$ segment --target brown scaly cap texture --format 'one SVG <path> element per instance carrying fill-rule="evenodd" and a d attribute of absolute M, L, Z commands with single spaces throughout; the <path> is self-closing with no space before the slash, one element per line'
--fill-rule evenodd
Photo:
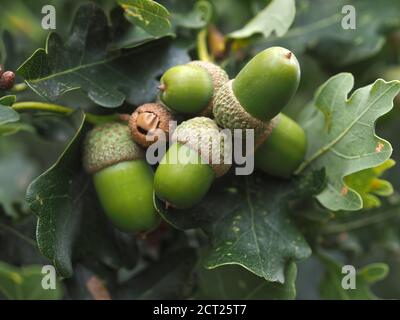
<path fill-rule="evenodd" d="M 213 102 L 216 94 L 219 89 L 227 82 L 229 81 L 229 78 L 226 72 L 220 67 L 210 62 L 202 61 L 195 60 L 188 63 L 188 65 L 195 65 L 200 67 L 204 69 L 208 72 L 211 77 L 213 84 L 214 87 L 213 96 L 209 104 L 205 110 L 200 114 L 203 116 L 208 116 L 208 117 L 212 115 L 213 106 Z"/>
<path fill-rule="evenodd" d="M 216 177 L 219 177 L 225 174 L 231 166 L 231 159 L 232 151 L 230 141 L 217 125 L 215 121 L 206 117 L 196 117 L 183 122 L 176 128 L 172 137 L 172 141 L 182 144 L 196 151 L 214 170 Z M 224 154 L 228 155 L 229 163 L 224 164 Z"/>
<path fill-rule="evenodd" d="M 149 146 L 157 141 L 159 137 L 158 134 L 158 130 L 163 131 L 166 139 L 168 139 L 169 131 L 169 123 L 174 120 L 172 114 L 159 103 L 149 103 L 141 106 L 136 109 L 132 114 L 129 120 L 129 126 L 132 138 L 136 142 L 145 148 L 149 147 Z"/>
<path fill-rule="evenodd" d="M 120 123 L 107 123 L 96 127 L 89 132 L 84 143 L 84 154 L 83 161 L 85 170 L 89 173 L 92 174 L 112 165 L 125 161 L 135 160 L 144 158 L 144 152 L 131 138 L 128 126 Z"/>
<path fill-rule="evenodd" d="M 0 76 L 0 89 L 7 90 L 11 89 L 14 85 L 15 81 L 15 76 L 14 72 L 10 71 L 4 71 Z"/>
<path fill-rule="evenodd" d="M 274 125 L 275 120 L 267 122 L 260 121 L 249 114 L 241 105 L 235 96 L 232 89 L 232 84 L 233 80 L 230 80 L 222 86 L 215 96 L 214 101 L 213 113 L 216 121 L 221 127 L 233 130 L 234 129 L 255 129 L 255 148 L 261 144 L 269 135 L 275 124 Z"/>

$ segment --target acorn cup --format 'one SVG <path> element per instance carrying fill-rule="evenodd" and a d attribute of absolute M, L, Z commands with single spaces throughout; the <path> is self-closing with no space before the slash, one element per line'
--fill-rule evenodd
<path fill-rule="evenodd" d="M 172 144 L 161 161 L 156 171 L 154 183 L 155 193 L 157 197 L 178 209 L 187 209 L 197 204 L 206 194 L 215 179 L 222 176 L 228 171 L 231 166 L 231 154 L 230 142 L 224 134 L 212 119 L 204 117 L 196 117 L 181 123 L 174 132 L 172 139 Z M 226 163 L 224 159 L 230 159 Z"/>
<path fill-rule="evenodd" d="M 254 129 L 256 146 L 260 145 L 268 136 L 271 128 L 270 121 L 277 115 L 289 101 L 295 93 L 298 87 L 300 79 L 300 68 L 297 60 L 293 53 L 286 49 L 281 47 L 271 47 L 259 53 L 245 65 L 234 80 L 229 81 L 222 86 L 217 93 L 214 99 L 213 105 L 213 111 L 215 119 L 221 127 L 232 129 Z"/>
<path fill-rule="evenodd" d="M 212 116 L 213 100 L 214 96 L 221 86 L 230 79 L 224 70 L 218 66 L 210 62 L 200 61 L 193 61 L 186 64 L 173 67 L 165 72 L 160 81 L 160 99 L 162 103 L 172 110 L 179 113 L 195 115 L 196 114 L 207 116 Z"/>
<path fill-rule="evenodd" d="M 100 202 L 105 212 L 115 226 L 124 231 L 131 232 L 141 232 L 153 230 L 159 224 L 159 218 L 153 204 L 153 190 L 154 174 L 152 169 L 145 159 L 144 152 L 131 138 L 128 126 L 119 123 L 107 123 L 96 127 L 89 132 L 84 143 L 84 154 L 83 161 L 85 170 L 92 175 L 95 188 Z"/>

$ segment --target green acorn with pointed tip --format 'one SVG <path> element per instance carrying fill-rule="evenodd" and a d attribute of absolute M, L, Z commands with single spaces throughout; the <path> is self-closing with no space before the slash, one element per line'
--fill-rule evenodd
<path fill-rule="evenodd" d="M 186 64 L 173 67 L 165 72 L 161 79 L 159 88 L 161 92 L 160 99 L 167 107 L 179 113 L 188 114 L 193 114 L 212 115 L 213 96 L 223 84 L 229 80 L 228 76 L 224 70 L 218 66 L 212 63 L 203 61 L 193 61 Z"/>
<path fill-rule="evenodd" d="M 144 158 L 144 153 L 138 145 L 132 141 L 128 127 L 120 123 L 108 123 L 96 127 L 88 133 L 84 146 L 84 166 L 86 171 L 93 175 L 94 186 L 103 209 L 115 226 L 124 231 L 131 232 L 142 232 L 151 230 L 159 224 L 159 218 L 153 204 L 153 190 L 154 174 L 152 169 Z"/>
<path fill-rule="evenodd" d="M 215 178 L 224 175 L 229 169 L 231 164 L 224 161 L 227 154 L 229 159 L 230 148 L 226 143 L 226 138 L 212 119 L 204 117 L 196 117 L 181 123 L 176 129 L 172 138 L 173 143 L 161 161 L 156 171 L 154 186 L 157 197 L 178 209 L 186 209 L 191 207 L 200 202 L 207 192 L 212 184 Z"/>
<path fill-rule="evenodd" d="M 295 93 L 298 87 L 300 79 L 300 68 L 297 60 L 294 54 L 290 51 L 281 47 L 271 47 L 259 53 L 245 65 L 234 80 L 229 81 L 222 86 L 217 93 L 214 99 L 213 106 L 213 111 L 215 119 L 221 127 L 232 129 L 255 129 L 255 136 L 256 144 L 260 144 L 268 135 L 269 121 L 279 114 Z"/>
<path fill-rule="evenodd" d="M 270 175 L 283 178 L 289 178 L 298 167 L 299 167 L 305 156 L 307 142 L 304 130 L 293 120 L 282 113 L 275 118 L 274 126 L 271 131 L 271 132 L 264 142 L 258 147 L 255 153 L 255 167 L 260 170 Z"/>

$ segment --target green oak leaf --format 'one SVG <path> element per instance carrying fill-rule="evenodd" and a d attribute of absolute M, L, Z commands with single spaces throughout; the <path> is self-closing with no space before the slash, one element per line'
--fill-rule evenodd
<path fill-rule="evenodd" d="M 4 96 L 0 98 L 0 127 L 5 124 L 9 123 L 16 122 L 19 120 L 19 115 L 16 111 L 11 108 L 11 105 L 16 101 L 16 97 L 13 95 L 7 95 L 9 96 Z"/>
<path fill-rule="evenodd" d="M 365 169 L 345 177 L 345 184 L 352 189 L 358 192 L 362 198 L 363 202 L 363 208 L 368 209 L 381 206 L 381 202 L 378 196 L 387 197 L 393 194 L 393 188 L 392 184 L 388 181 L 379 178 L 385 171 L 391 168 L 395 165 L 395 160 L 389 159 L 377 167 Z"/>
<path fill-rule="evenodd" d="M 228 35 L 231 38 L 247 38 L 257 34 L 262 34 L 266 39 L 273 33 L 275 33 L 277 37 L 282 37 L 286 33 L 293 22 L 296 13 L 295 2 L 294 0 L 273 0 L 251 20 L 242 28 L 233 32 Z"/>
<path fill-rule="evenodd" d="M 164 209 L 163 204 L 156 200 L 156 206 L 164 219 L 179 229 L 202 228 L 209 237 L 212 247 L 206 259 L 206 267 L 210 269 L 225 265 L 234 264 L 240 265 L 257 275 L 269 281 L 283 283 L 285 279 L 285 267 L 288 261 L 305 259 L 311 254 L 311 250 L 289 215 L 289 201 L 319 193 L 324 184 L 324 173 L 320 171 L 305 176 L 292 182 L 277 180 L 270 177 L 260 176 L 236 176 L 216 183 L 200 204 L 189 210 L 182 210 Z"/>
<path fill-rule="evenodd" d="M 81 169 L 80 144 L 82 137 L 80 133 L 84 124 L 85 115 L 81 112 L 77 112 L 72 115 L 72 123 L 75 125 L 76 131 L 69 144 L 64 152 L 53 166 L 33 181 L 29 186 L 26 195 L 26 199 L 31 209 L 38 217 L 37 228 L 37 241 L 39 249 L 43 255 L 50 259 L 61 275 L 67 277 L 72 275 L 72 263 L 71 259 L 74 242 L 80 223 L 80 216 L 82 209 L 82 202 L 79 201 L 88 183 L 86 178 Z"/>
<path fill-rule="evenodd" d="M 222 266 L 212 270 L 208 270 L 200 267 L 198 278 L 199 284 L 199 291 L 196 298 L 202 299 L 245 300 L 259 300 L 278 299 L 293 300 L 296 296 L 296 288 L 295 284 L 297 273 L 297 268 L 295 262 L 290 262 L 285 271 L 285 284 L 267 281 L 259 277 L 239 266 L 233 265 Z"/>
<path fill-rule="evenodd" d="M 320 203 L 327 208 L 334 211 L 341 210 L 358 210 L 363 207 L 362 198 L 356 191 L 345 185 L 344 177 L 358 171 L 377 166 L 389 159 L 392 152 L 392 148 L 389 142 L 378 137 L 375 133 L 375 122 L 378 118 L 391 110 L 393 106 L 393 100 L 400 89 L 400 81 L 386 82 L 380 79 L 371 85 L 358 89 L 348 99 L 348 94 L 353 89 L 354 77 L 348 73 L 342 73 L 332 77 L 319 88 L 312 103 L 302 112 L 299 122 L 305 130 L 308 142 L 308 146 L 305 159 L 296 172 L 313 171 L 325 167 L 327 178 L 327 186 L 317 197 Z"/>
<path fill-rule="evenodd" d="M 44 289 L 42 286 L 42 279 L 46 274 L 42 274 L 42 267 L 34 265 L 26 266 L 19 268 L 10 265 L 0 261 L 0 294 L 4 296 L 6 299 L 13 300 L 58 300 L 62 298 L 63 294 L 63 289 L 61 284 L 58 280 L 56 283 L 55 289 Z"/>
<path fill-rule="evenodd" d="M 164 37 L 162 36 L 154 36 L 150 34 L 143 29 L 129 22 L 125 17 L 124 10 L 120 6 L 116 6 L 110 13 L 110 18 L 113 37 L 113 41 L 110 47 L 111 50 L 126 49 L 131 49 L 145 44 L 155 40 Z"/>
<path fill-rule="evenodd" d="M 63 94 L 72 90 L 80 89 L 86 93 L 90 99 L 101 106 L 111 108 L 118 107 L 126 100 L 130 103 L 137 105 L 154 100 L 157 94 L 157 78 L 167 69 L 175 65 L 188 62 L 189 58 L 185 50 L 174 46 L 166 39 L 155 41 L 126 50 L 107 50 L 113 45 L 111 36 L 112 30 L 102 9 L 91 3 L 80 6 L 75 16 L 69 40 L 64 43 L 58 34 L 52 33 L 48 36 L 45 49 L 39 49 L 19 67 L 18 72 L 25 80 L 29 87 L 39 95 L 49 100 L 56 100 Z"/>
<path fill-rule="evenodd" d="M 16 96 L 14 95 L 5 95 L 7 96 L 0 97 L 0 105 L 3 106 L 10 106 L 8 107 L 12 106 L 12 104 L 16 102 Z"/>
<path fill-rule="evenodd" d="M 262 40 L 256 44 L 257 51 L 268 47 L 277 45 L 289 48 L 298 55 L 303 52 L 312 49 L 320 59 L 339 66 L 347 65 L 364 59 L 373 56 L 381 50 L 385 42 L 385 31 L 400 25 L 400 17 L 398 13 L 400 9 L 400 2 L 396 0 L 355 0 L 350 3 L 346 0 L 327 1 L 323 0 L 302 0 L 296 2 L 296 18 L 290 30 L 282 37 L 272 37 Z M 343 29 L 342 20 L 348 21 L 346 16 L 349 12 L 342 13 L 342 8 L 348 4 L 355 8 L 356 29 Z"/>
<path fill-rule="evenodd" d="M 356 271 L 355 288 L 344 289 L 341 282 L 344 281 L 344 277 L 350 273 L 342 273 L 342 265 L 326 255 L 320 257 L 325 267 L 325 274 L 320 284 L 320 290 L 322 297 L 326 299 L 345 300 L 365 300 L 378 299 L 372 292 L 370 288 L 372 284 L 385 278 L 389 271 L 388 265 L 384 263 L 376 263 L 370 264 Z"/>
<path fill-rule="evenodd" d="M 150 0 L 117 0 L 118 4 L 122 7 L 128 20 L 137 25 L 143 29 L 151 35 L 159 37 L 169 34 L 171 30 L 170 14 L 166 8 L 160 4 L 154 1 Z"/>

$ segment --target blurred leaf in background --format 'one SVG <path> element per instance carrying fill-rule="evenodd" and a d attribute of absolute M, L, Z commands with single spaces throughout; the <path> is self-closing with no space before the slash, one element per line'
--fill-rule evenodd
<path fill-rule="evenodd" d="M 42 287 L 42 281 L 44 276 L 41 266 L 25 266 L 20 268 L 16 268 L 12 266 L 0 261 L 0 295 L 2 295 L 6 298 L 12 300 L 54 300 L 61 299 L 63 295 L 63 291 L 61 282 L 57 281 L 55 285 L 55 289 L 46 289 Z"/>
<path fill-rule="evenodd" d="M 392 159 L 388 159 L 383 163 L 379 166 L 367 169 L 357 172 L 345 177 L 345 182 L 347 186 L 355 190 L 359 193 L 362 198 L 363 202 L 363 208 L 368 209 L 381 206 L 381 200 L 376 196 L 387 197 L 393 194 L 393 188 L 390 182 L 379 178 L 385 171 L 391 168 L 395 165 L 395 161 Z"/>

